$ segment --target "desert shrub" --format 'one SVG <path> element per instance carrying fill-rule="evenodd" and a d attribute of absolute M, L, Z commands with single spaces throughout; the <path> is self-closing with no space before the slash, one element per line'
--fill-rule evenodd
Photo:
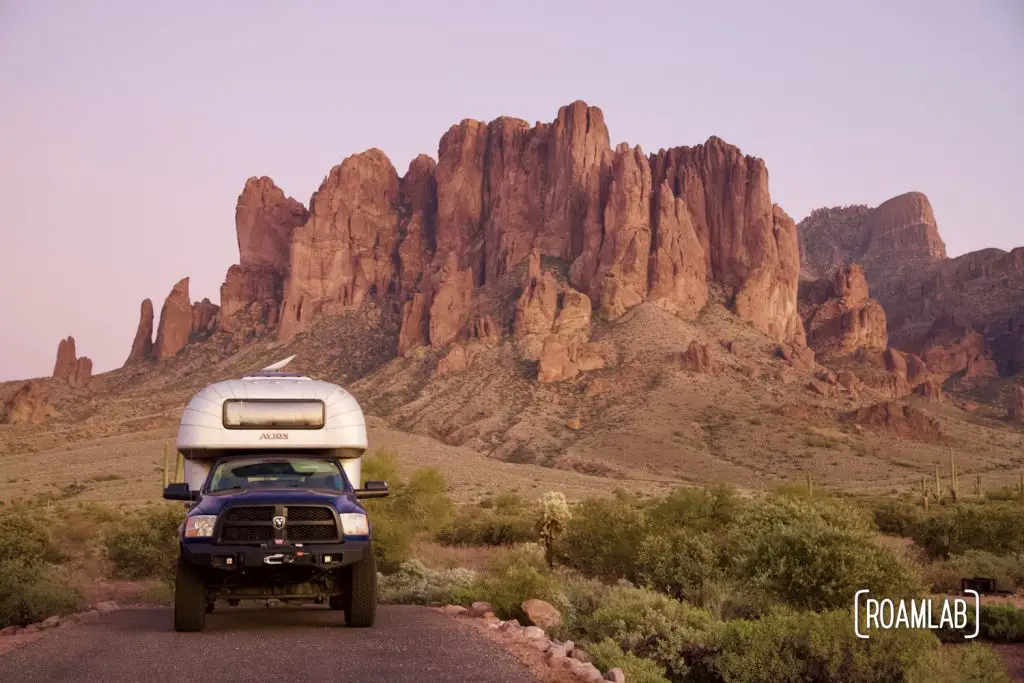
<path fill-rule="evenodd" d="M 725 623 L 714 644 L 714 654 L 710 659 L 711 678 L 726 683 L 772 683 L 812 681 L 823 683 L 871 683 L 879 681 L 939 680 L 930 678 L 928 672 L 934 670 L 938 649 L 938 640 L 927 631 L 899 630 L 881 632 L 866 640 L 857 639 L 852 626 L 852 615 L 847 609 L 827 612 L 780 612 L 755 620 L 736 619 Z"/>
<path fill-rule="evenodd" d="M 1024 559 L 1017 556 L 1001 556 L 982 550 L 969 550 L 961 554 L 928 564 L 922 569 L 924 583 L 936 592 L 955 592 L 960 590 L 960 582 L 962 578 L 983 577 L 995 579 L 999 588 L 1011 590 L 1024 585 Z"/>
<path fill-rule="evenodd" d="M 609 637 L 597 643 L 588 644 L 586 650 L 595 666 L 604 671 L 617 667 L 623 671 L 626 680 L 632 683 L 669 683 L 665 676 L 666 669 L 652 660 L 641 658 L 630 652 L 625 652 Z"/>
<path fill-rule="evenodd" d="M 715 633 L 721 624 L 707 611 L 644 588 L 616 587 L 609 592 L 600 606 L 590 615 L 582 619 L 579 629 L 580 637 L 588 642 L 597 643 L 609 639 L 623 651 L 645 659 L 650 659 L 666 670 L 668 678 L 673 681 L 684 680 L 689 677 L 700 678 Z"/>
<path fill-rule="evenodd" d="M 483 576 L 479 577 L 472 587 L 470 592 L 472 599 L 487 601 L 492 605 L 497 616 L 504 619 L 517 619 L 525 623 L 526 618 L 521 608 L 521 604 L 531 598 L 545 600 L 554 604 L 559 602 L 558 581 L 547 570 L 543 552 L 537 545 L 532 547 L 518 548 L 497 559 Z"/>
<path fill-rule="evenodd" d="M 799 608 L 817 610 L 850 606 L 857 590 L 863 588 L 892 597 L 909 597 L 921 594 L 923 588 L 911 567 L 892 551 L 879 546 L 868 536 L 840 530 L 818 523 L 804 521 L 799 523 L 775 528 L 763 535 L 757 547 L 747 561 L 746 573 L 758 586 L 787 604 Z"/>
<path fill-rule="evenodd" d="M 966 644 L 945 648 L 941 651 L 935 666 L 934 675 L 926 680 L 942 681 L 948 683 L 1010 683 L 1010 679 L 1006 672 L 1004 662 L 990 646 L 973 641 Z"/>
<path fill-rule="evenodd" d="M 978 628 L 973 607 L 969 608 L 968 613 L 967 626 L 963 629 L 944 629 L 936 634 L 945 641 L 954 643 L 963 641 L 965 634 L 974 634 L 977 630 L 979 639 L 1002 643 L 1024 643 L 1024 610 L 1008 603 L 1002 604 L 982 604 L 980 611 L 980 628 Z"/>
<path fill-rule="evenodd" d="M 554 555 L 556 560 L 587 575 L 610 579 L 624 578 L 635 579 L 637 554 L 646 534 L 646 524 L 643 512 L 631 501 L 618 498 L 607 499 L 596 498 L 582 501 L 573 511 L 573 516 L 566 526 L 565 532 L 556 545 Z"/>
<path fill-rule="evenodd" d="M 565 573 L 557 575 L 557 590 L 551 602 L 563 617 L 563 624 L 553 629 L 552 634 L 565 639 L 571 639 L 578 636 L 578 630 L 583 619 L 590 615 L 603 603 L 612 587 L 596 579 L 584 577 L 575 573 Z"/>
<path fill-rule="evenodd" d="M 981 627 L 979 636 L 989 641 L 1008 643 L 1024 643 L 1024 610 L 1013 605 L 1008 604 L 997 604 L 982 605 L 980 617 Z"/>
<path fill-rule="evenodd" d="M 424 468 L 414 471 L 406 482 L 400 475 L 396 455 L 390 451 L 378 451 L 366 456 L 363 465 L 363 480 L 383 480 L 389 482 L 390 494 L 387 498 L 363 501 L 373 528 L 375 552 L 380 570 L 389 574 L 411 557 L 414 539 L 418 533 L 435 533 L 450 523 L 454 506 L 446 492 L 447 485 L 442 473 L 435 468 Z"/>
<path fill-rule="evenodd" d="M 968 550 L 982 550 L 997 554 L 1024 551 L 1024 507 L 1011 502 L 992 502 L 980 505 L 967 504 L 938 509 L 911 528 L 910 535 L 913 540 L 931 558 L 946 558 L 964 553 Z"/>
<path fill-rule="evenodd" d="M 74 612 L 81 608 L 82 596 L 71 584 L 69 575 L 64 568 L 26 558 L 4 556 L 0 561 L 0 628 L 12 625 L 25 625 L 42 620 L 52 615 Z"/>
<path fill-rule="evenodd" d="M 126 515 L 115 532 L 108 534 L 104 541 L 106 555 L 113 565 L 115 575 L 122 578 L 136 579 L 153 577 L 169 580 L 173 577 L 175 560 L 178 554 L 178 528 L 185 518 L 186 510 L 181 506 L 158 505 L 141 509 Z"/>
<path fill-rule="evenodd" d="M 59 562 L 63 560 L 63 555 L 54 543 L 51 526 L 39 513 L 25 506 L 11 506 L 0 513 L 0 558 L 21 560 L 29 564 L 52 562 Z"/>
<path fill-rule="evenodd" d="M 536 540 L 536 518 L 531 509 L 519 502 L 515 505 L 511 504 L 512 498 L 504 498 L 495 503 L 489 500 L 475 506 L 464 506 L 458 510 L 451 522 L 437 534 L 437 540 L 441 543 L 452 546 L 506 546 Z"/>
<path fill-rule="evenodd" d="M 875 524 L 881 532 L 901 536 L 905 536 L 909 534 L 914 525 L 920 522 L 922 517 L 922 511 L 917 505 L 901 501 L 886 501 L 874 506 L 872 511 Z"/>
<path fill-rule="evenodd" d="M 724 579 L 724 574 L 718 562 L 715 538 L 708 532 L 692 532 L 684 528 L 678 528 L 659 533 L 650 533 L 641 541 L 636 561 L 638 581 L 644 585 L 665 593 L 675 598 L 700 604 L 704 602 L 705 592 L 709 587 Z"/>
<path fill-rule="evenodd" d="M 471 588 L 476 578 L 475 572 L 464 569 L 434 570 L 427 567 L 417 560 L 410 560 L 401 564 L 394 573 L 380 577 L 381 602 L 404 604 L 457 603 L 462 601 Z"/>
<path fill-rule="evenodd" d="M 727 525 L 733 524 L 745 505 L 730 487 L 718 486 L 711 488 L 681 488 L 656 502 L 649 508 L 647 518 L 654 529 L 670 529 L 682 527 L 692 530 L 713 532 Z"/>

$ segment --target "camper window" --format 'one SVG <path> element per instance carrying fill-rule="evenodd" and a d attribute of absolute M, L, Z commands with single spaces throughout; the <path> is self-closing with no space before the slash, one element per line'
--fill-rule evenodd
<path fill-rule="evenodd" d="M 334 460 L 288 456 L 264 457 L 254 458 L 233 458 L 223 460 L 216 465 L 210 477 L 208 492 L 213 493 L 234 489 L 305 488 L 336 491 L 346 490 L 346 482 L 343 471 Z"/>
<path fill-rule="evenodd" d="M 270 428 L 315 429 L 323 428 L 325 424 L 325 403 L 321 400 L 233 399 L 223 402 L 223 425 L 229 429 L 261 429 Z"/>

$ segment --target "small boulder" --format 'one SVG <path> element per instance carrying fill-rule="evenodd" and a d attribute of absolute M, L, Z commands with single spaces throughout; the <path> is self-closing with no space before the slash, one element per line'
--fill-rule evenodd
<path fill-rule="evenodd" d="M 473 602 L 468 611 L 470 616 L 481 617 L 489 613 L 493 613 L 494 609 L 490 603 L 482 601 Z"/>
<path fill-rule="evenodd" d="M 526 638 L 531 639 L 545 638 L 546 636 L 544 630 L 536 626 L 528 626 L 523 629 L 523 634 Z"/>
<path fill-rule="evenodd" d="M 545 601 L 537 599 L 529 599 L 522 603 L 521 608 L 527 617 L 533 625 L 546 630 L 556 627 L 562 624 L 563 620 L 562 616 L 555 607 Z"/>
<path fill-rule="evenodd" d="M 616 683 L 625 683 L 626 679 L 624 673 L 621 668 L 615 667 L 606 672 L 604 679 Z"/>
<path fill-rule="evenodd" d="M 39 624 L 39 629 L 44 630 L 54 628 L 60 625 L 61 621 L 59 616 L 54 615 L 54 616 L 49 617 Z"/>

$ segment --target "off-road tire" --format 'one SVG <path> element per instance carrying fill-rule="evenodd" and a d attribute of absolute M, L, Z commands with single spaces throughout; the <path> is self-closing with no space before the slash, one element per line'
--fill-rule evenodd
<path fill-rule="evenodd" d="M 179 632 L 196 632 L 203 631 L 206 625 L 207 605 L 207 591 L 200 574 L 186 562 L 179 561 L 176 574 L 174 606 L 174 620 L 175 630 Z"/>
<path fill-rule="evenodd" d="M 372 546 L 368 546 L 365 557 L 361 560 L 347 568 L 343 577 L 343 584 L 345 591 L 343 598 L 346 626 L 360 628 L 372 627 L 374 625 L 378 601 L 378 593 L 376 561 Z"/>

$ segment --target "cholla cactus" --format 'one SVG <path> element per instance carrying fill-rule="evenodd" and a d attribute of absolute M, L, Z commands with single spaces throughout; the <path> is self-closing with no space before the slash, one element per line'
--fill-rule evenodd
<path fill-rule="evenodd" d="M 564 495 L 559 492 L 550 491 L 546 493 L 540 501 L 540 512 L 537 522 L 537 529 L 541 542 L 545 549 L 546 556 L 549 566 L 553 566 L 554 562 L 553 550 L 555 541 L 564 531 L 572 516 L 568 503 Z"/>

